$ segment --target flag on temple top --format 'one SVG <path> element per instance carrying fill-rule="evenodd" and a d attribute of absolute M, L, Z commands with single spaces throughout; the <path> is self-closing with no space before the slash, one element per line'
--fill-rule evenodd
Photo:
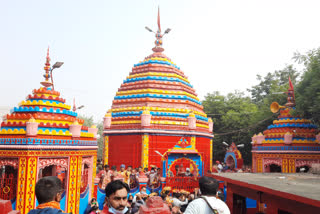
<path fill-rule="evenodd" d="M 160 10 L 158 6 L 158 17 L 157 21 L 158 27 L 159 32 L 161 32 L 160 19 Z"/>
<path fill-rule="evenodd" d="M 289 77 L 289 83 L 290 89 L 294 90 L 294 89 L 290 76 Z"/>

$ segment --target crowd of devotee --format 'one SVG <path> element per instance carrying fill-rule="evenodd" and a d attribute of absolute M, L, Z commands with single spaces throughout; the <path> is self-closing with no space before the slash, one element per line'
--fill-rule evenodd
<path fill-rule="evenodd" d="M 230 212 L 227 206 L 223 201 L 224 197 L 223 190 L 218 190 L 218 181 L 213 178 L 204 176 L 199 179 L 199 188 L 195 188 L 193 193 L 182 189 L 171 189 L 171 187 L 164 187 L 161 192 L 153 192 L 147 195 L 147 190 L 145 186 L 141 187 L 140 191 L 133 196 L 129 193 L 130 189 L 128 184 L 124 182 L 120 179 L 109 182 L 105 188 L 106 196 L 102 212 L 98 208 L 97 200 L 94 197 L 88 207 L 86 214 L 92 214 L 99 213 L 103 214 L 114 213 L 138 214 L 149 213 L 170 213 L 174 214 L 187 213 L 204 213 L 225 214 Z"/>

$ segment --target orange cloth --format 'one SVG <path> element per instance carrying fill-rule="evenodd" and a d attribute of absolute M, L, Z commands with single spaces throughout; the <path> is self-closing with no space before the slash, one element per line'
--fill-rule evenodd
<path fill-rule="evenodd" d="M 51 201 L 49 202 L 40 204 L 35 208 L 38 209 L 42 209 L 50 207 L 51 208 L 60 209 L 60 203 L 55 201 Z"/>

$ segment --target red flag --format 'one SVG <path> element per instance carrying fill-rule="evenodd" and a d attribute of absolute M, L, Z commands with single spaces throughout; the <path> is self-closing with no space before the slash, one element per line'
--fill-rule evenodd
<path fill-rule="evenodd" d="M 293 98 L 295 98 L 294 91 L 294 87 L 291 80 L 290 75 L 289 77 L 289 88 L 290 86 L 289 90 L 292 90 L 292 94 Z"/>
<path fill-rule="evenodd" d="M 289 77 L 289 85 L 291 90 L 295 90 L 294 89 L 292 82 L 290 78 L 290 75 Z"/>
<path fill-rule="evenodd" d="M 158 17 L 157 21 L 158 27 L 159 32 L 161 32 L 160 19 L 160 11 L 158 6 Z"/>

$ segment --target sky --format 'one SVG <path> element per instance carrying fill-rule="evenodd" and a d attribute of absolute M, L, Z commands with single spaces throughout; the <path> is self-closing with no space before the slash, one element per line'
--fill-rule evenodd
<path fill-rule="evenodd" d="M 257 74 L 264 76 L 269 72 L 282 69 L 288 64 L 295 63 L 292 59 L 294 51 L 304 53 L 311 49 L 318 48 L 320 43 L 319 11 L 320 1 L 316 0 L 176 0 L 67 0 L 44 0 L 12 1 L 0 0 L 0 109 L 13 108 L 35 89 L 40 87 L 40 83 L 43 79 L 45 58 L 48 45 L 50 49 L 51 64 L 57 61 L 65 62 L 62 67 L 54 70 L 55 89 L 61 92 L 61 96 L 71 105 L 74 97 L 78 106 L 86 106 L 77 112 L 83 115 L 93 116 L 96 122 L 101 121 L 107 110 L 111 108 L 113 98 L 121 84 L 126 78 L 134 65 L 152 53 L 155 38 L 153 34 L 145 30 L 145 25 L 156 31 L 157 28 L 157 10 L 160 5 L 161 29 L 172 28 L 171 32 L 163 38 L 164 53 L 176 63 L 187 76 L 202 101 L 207 93 L 219 90 L 223 95 L 236 90 L 244 91 L 259 82 L 255 79 Z"/>

